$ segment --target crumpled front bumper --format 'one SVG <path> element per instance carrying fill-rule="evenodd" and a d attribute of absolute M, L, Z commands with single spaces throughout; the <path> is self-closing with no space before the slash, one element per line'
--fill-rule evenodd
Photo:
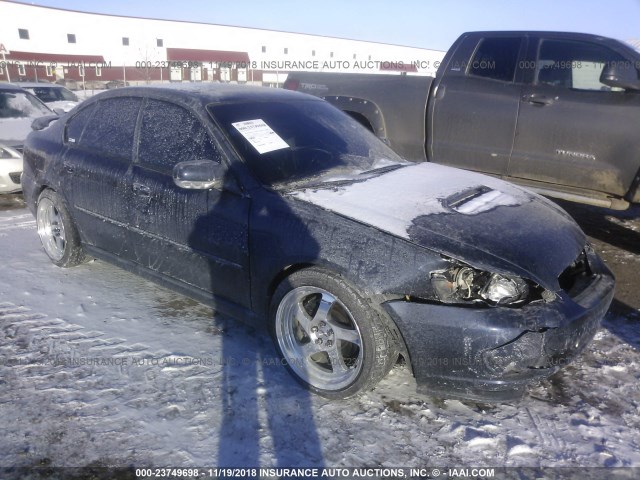
<path fill-rule="evenodd" d="M 548 377 L 573 360 L 593 338 L 613 298 L 615 282 L 614 276 L 594 253 L 590 259 L 593 276 L 589 285 L 573 298 L 561 291 L 559 299 L 549 303 L 535 302 L 520 308 L 469 308 L 457 306 L 394 300 L 383 305 L 402 333 L 410 356 L 409 360 L 420 392 L 438 396 L 497 402 L 518 399 L 524 394 L 527 385 L 537 380 Z"/>

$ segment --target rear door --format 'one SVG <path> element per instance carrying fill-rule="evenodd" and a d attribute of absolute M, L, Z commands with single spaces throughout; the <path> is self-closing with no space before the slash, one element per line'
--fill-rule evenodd
<path fill-rule="evenodd" d="M 640 136 L 638 128 L 640 117 L 640 94 L 613 89 L 599 82 L 600 75 L 607 62 L 632 62 L 610 47 L 592 41 L 568 39 L 550 34 L 536 39 L 531 48 L 535 69 L 534 81 L 523 88 L 515 142 L 508 173 L 511 177 L 609 193 L 618 196 L 625 196 L 638 170 L 640 155 Z"/>
<path fill-rule="evenodd" d="M 129 251 L 127 227 L 129 217 L 130 187 L 130 168 L 133 152 L 135 128 L 142 100 L 131 96 L 106 99 L 83 108 L 67 122 L 65 133 L 66 152 L 63 159 L 61 176 L 65 195 L 72 206 L 81 236 L 86 243 L 126 258 Z"/>
<path fill-rule="evenodd" d="M 131 216 L 134 260 L 143 267 L 244 306 L 249 306 L 248 213 L 250 199 L 226 189 L 193 190 L 176 187 L 172 177 L 173 166 L 182 161 L 203 160 L 223 161 L 202 120 L 187 108 L 164 100 L 147 99 L 142 111 L 137 159 L 132 168 L 132 190 L 133 196 Z M 227 184 L 234 181 L 228 177 Z"/>
<path fill-rule="evenodd" d="M 521 88 L 518 65 L 520 56 L 527 38 L 513 35 L 489 37 L 470 36 L 463 40 L 445 69 L 430 101 L 430 113 L 428 125 L 429 157 L 431 161 L 457 167 L 499 175 L 506 175 L 513 142 Z"/>

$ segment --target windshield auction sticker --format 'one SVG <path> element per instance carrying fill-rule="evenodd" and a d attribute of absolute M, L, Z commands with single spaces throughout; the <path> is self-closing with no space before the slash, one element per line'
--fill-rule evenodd
<path fill-rule="evenodd" d="M 289 146 L 282 138 L 261 119 L 251 120 L 233 123 L 232 124 L 249 143 L 261 154 L 285 148 L 289 148 Z"/>

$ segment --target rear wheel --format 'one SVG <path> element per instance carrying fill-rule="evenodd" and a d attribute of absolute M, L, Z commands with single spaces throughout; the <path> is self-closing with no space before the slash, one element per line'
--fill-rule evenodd
<path fill-rule="evenodd" d="M 60 195 L 52 190 L 47 189 L 42 192 L 38 199 L 36 214 L 36 220 L 39 237 L 45 251 L 53 263 L 61 267 L 70 267 L 78 265 L 84 262 L 86 257 L 82 248 L 78 232 Z"/>
<path fill-rule="evenodd" d="M 389 371 L 395 360 L 389 335 L 377 312 L 370 308 L 362 295 L 339 276 L 324 270 L 308 269 L 295 272 L 282 282 L 274 294 L 271 311 L 271 331 L 277 348 L 292 374 L 308 389 L 328 398 L 345 398 L 373 388 Z"/>

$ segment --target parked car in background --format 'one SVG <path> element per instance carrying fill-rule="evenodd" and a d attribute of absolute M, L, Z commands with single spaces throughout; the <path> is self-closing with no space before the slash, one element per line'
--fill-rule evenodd
<path fill-rule="evenodd" d="M 106 89 L 114 89 L 129 86 L 129 82 L 128 82 L 121 80 L 111 80 L 105 84 Z"/>
<path fill-rule="evenodd" d="M 374 387 L 402 355 L 412 370 L 421 392 L 483 400 L 504 400 L 521 396 L 529 383 L 549 376 L 576 356 L 590 342 L 613 297 L 614 277 L 588 244 L 584 234 L 566 212 L 544 198 L 498 179 L 431 163 L 414 164 L 404 160 L 352 118 L 321 99 L 291 91 L 226 85 L 183 85 L 172 87 L 118 89 L 98 94 L 49 127 L 31 133 L 25 146 L 24 197 L 35 218 L 44 250 L 58 267 L 76 266 L 90 256 L 110 261 L 212 305 L 216 310 L 268 326 L 284 364 L 307 389 L 330 398 L 344 398 Z"/>
<path fill-rule="evenodd" d="M 106 82 L 99 80 L 85 80 L 84 82 L 69 78 L 65 79 L 60 79 L 55 82 L 56 85 L 62 86 L 74 92 L 85 91 L 104 90 Z M 82 98 L 79 97 L 81 102 Z"/>
<path fill-rule="evenodd" d="M 25 82 L 18 84 L 19 87 L 32 93 L 45 103 L 51 110 L 59 109 L 63 113 L 69 112 L 73 108 L 80 102 L 80 99 L 72 92 L 63 86 L 49 83 L 40 83 Z"/>
<path fill-rule="evenodd" d="M 21 188 L 21 177 L 23 166 L 22 154 L 14 148 L 4 145 L 0 143 L 0 194 L 20 192 Z"/>
<path fill-rule="evenodd" d="M 84 82 L 80 82 L 78 86 L 77 90 L 85 91 L 104 90 L 106 87 L 106 82 L 98 80 L 87 80 Z"/>
<path fill-rule="evenodd" d="M 297 72 L 290 73 L 284 87 L 320 96 L 360 121 L 405 158 L 418 162 L 427 161 L 494 175 L 552 197 L 621 210 L 640 203 L 640 141 L 640 52 L 623 42 L 595 35 L 557 32 L 491 32 L 464 33 L 451 47 L 438 68 L 436 77 Z"/>
<path fill-rule="evenodd" d="M 40 117 L 55 114 L 47 106 L 32 94 L 14 85 L 6 83 L 0 83 L 0 193 L 13 193 L 21 190 L 21 184 L 20 179 L 23 167 L 22 163 L 22 152 L 24 140 L 31 131 L 31 125 L 34 120 Z"/>
<path fill-rule="evenodd" d="M 82 85 L 82 83 L 74 79 L 60 79 L 56 80 L 55 84 L 60 85 L 70 90 L 74 91 L 79 89 Z"/>

